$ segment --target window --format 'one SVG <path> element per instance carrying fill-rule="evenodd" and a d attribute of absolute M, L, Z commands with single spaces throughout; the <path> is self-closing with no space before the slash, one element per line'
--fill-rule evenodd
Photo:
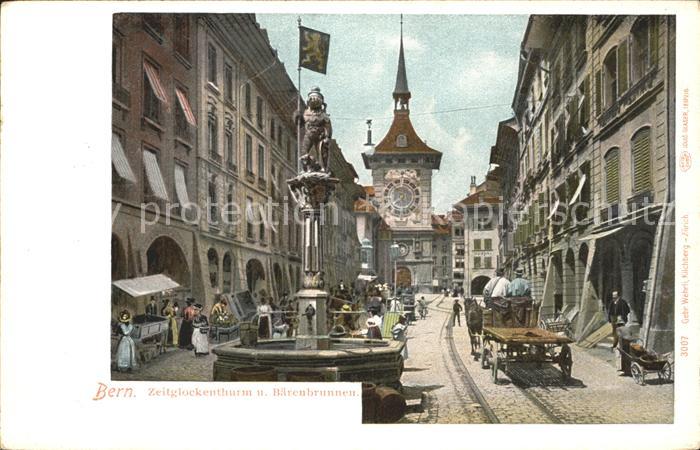
<path fill-rule="evenodd" d="M 264 102 L 262 98 L 258 96 L 256 100 L 256 109 L 257 125 L 260 130 L 264 129 L 263 103 Z"/>
<path fill-rule="evenodd" d="M 211 84 L 217 85 L 217 51 L 213 44 L 208 44 L 207 57 L 207 79 Z"/>
<path fill-rule="evenodd" d="M 631 46 L 630 50 L 631 56 L 631 82 L 633 83 L 640 80 L 653 63 L 651 56 L 651 41 L 656 39 L 655 29 L 650 24 L 651 18 L 647 17 L 640 17 L 633 26 L 631 33 Z"/>
<path fill-rule="evenodd" d="M 258 209 L 259 231 L 259 240 L 261 244 L 265 244 L 266 238 L 266 221 L 263 217 L 263 214 L 266 214 L 265 209 L 261 207 Z"/>
<path fill-rule="evenodd" d="M 270 137 L 272 142 L 274 142 L 276 130 L 276 125 L 275 120 L 274 118 L 270 118 Z"/>
<path fill-rule="evenodd" d="M 236 155 L 234 144 L 234 137 L 233 130 L 230 129 L 226 131 L 225 143 L 226 151 L 226 156 L 229 168 L 235 168 L 237 164 L 237 160 Z"/>
<path fill-rule="evenodd" d="M 401 134 L 397 136 L 396 145 L 398 147 L 407 147 L 407 139 L 406 135 Z"/>
<path fill-rule="evenodd" d="M 144 196 L 146 199 L 155 198 L 165 201 L 169 201 L 169 199 L 158 161 L 158 154 L 156 150 L 144 149 L 143 154 L 145 177 L 148 182 L 144 184 Z"/>
<path fill-rule="evenodd" d="M 605 156 L 605 167 L 606 189 L 606 200 L 608 204 L 615 204 L 619 202 L 620 198 L 619 166 L 619 150 L 616 148 L 609 150 Z"/>
<path fill-rule="evenodd" d="M 604 86 L 603 91 L 604 107 L 610 107 L 617 97 L 617 47 L 615 47 L 609 51 L 604 61 L 603 67 L 604 73 Z"/>
<path fill-rule="evenodd" d="M 481 269 L 481 257 L 474 257 L 474 269 Z"/>
<path fill-rule="evenodd" d="M 253 199 L 250 197 L 246 197 L 246 237 L 251 240 L 254 239 L 254 230 L 253 221 L 254 217 L 253 210 Z"/>
<path fill-rule="evenodd" d="M 231 255 L 228 251 L 224 256 L 223 263 L 223 292 L 233 292 L 232 285 L 232 259 Z"/>
<path fill-rule="evenodd" d="M 246 83 L 244 88 L 245 102 L 245 107 L 246 115 L 249 119 L 252 118 L 251 92 L 250 84 Z"/>
<path fill-rule="evenodd" d="M 156 91 L 160 86 L 159 77 L 157 81 L 152 80 L 149 76 L 149 70 L 157 78 L 159 69 L 145 61 L 144 78 L 143 82 L 144 88 L 144 116 L 149 119 L 157 123 L 161 123 L 161 107 L 160 100 Z"/>
<path fill-rule="evenodd" d="M 232 181 L 228 186 L 227 194 L 226 215 L 226 219 L 228 224 L 233 224 L 234 220 L 234 184 Z"/>
<path fill-rule="evenodd" d="M 478 251 L 482 250 L 481 249 L 481 240 L 479 239 L 475 239 L 473 242 L 473 250 Z"/>
<path fill-rule="evenodd" d="M 218 207 L 217 184 L 217 177 L 213 174 L 209 174 L 208 190 L 209 212 L 208 222 L 213 223 L 217 223 L 219 220 Z"/>
<path fill-rule="evenodd" d="M 194 116 L 186 93 L 183 89 L 176 87 L 176 96 L 178 100 L 178 107 L 175 108 L 175 132 L 177 136 L 186 140 L 190 140 L 190 126 L 196 126 L 196 121 Z"/>
<path fill-rule="evenodd" d="M 217 140 L 218 128 L 217 119 L 215 113 L 210 113 L 208 117 L 207 137 L 208 147 L 209 152 L 212 157 L 218 155 L 217 144 Z"/>
<path fill-rule="evenodd" d="M 578 122 L 578 126 L 586 129 L 586 132 L 589 128 L 590 110 L 590 83 L 589 76 L 586 76 L 580 84 L 578 88 L 578 99 L 577 97 L 578 104 L 577 108 Z M 583 133 L 582 128 L 579 133 Z"/>
<path fill-rule="evenodd" d="M 283 135 L 282 126 L 280 125 L 278 125 L 277 134 L 277 142 L 281 147 L 282 143 L 283 139 L 282 140 Z"/>
<path fill-rule="evenodd" d="M 492 239 L 484 239 L 484 250 L 488 251 L 492 250 Z"/>
<path fill-rule="evenodd" d="M 230 65 L 226 64 L 224 70 L 224 96 L 226 101 L 233 103 L 233 69 Z"/>
<path fill-rule="evenodd" d="M 484 268 L 490 269 L 493 268 L 492 263 L 492 257 L 485 257 L 484 262 Z"/>
<path fill-rule="evenodd" d="M 265 179 L 265 149 L 262 145 L 258 145 L 258 177 L 261 179 Z"/>
<path fill-rule="evenodd" d="M 211 287 L 216 288 L 218 285 L 218 256 L 216 251 L 213 248 L 209 249 L 207 256 L 208 258 L 208 266 L 210 278 Z"/>
<path fill-rule="evenodd" d="M 118 85 L 122 85 L 123 72 L 124 68 L 124 64 L 123 57 L 124 57 L 123 46 L 124 44 L 122 35 L 115 31 L 113 32 L 112 53 L 112 82 Z"/>
<path fill-rule="evenodd" d="M 174 42 L 174 48 L 177 53 L 189 60 L 190 56 L 190 27 L 189 16 L 186 14 L 176 14 L 175 17 Z"/>
<path fill-rule="evenodd" d="M 246 134 L 245 147 L 246 169 L 249 174 L 253 174 L 253 144 L 252 137 Z"/>
<path fill-rule="evenodd" d="M 640 130 L 633 136 L 631 143 L 633 171 L 633 193 L 635 194 L 651 190 L 652 188 L 650 144 L 650 128 L 647 127 Z"/>

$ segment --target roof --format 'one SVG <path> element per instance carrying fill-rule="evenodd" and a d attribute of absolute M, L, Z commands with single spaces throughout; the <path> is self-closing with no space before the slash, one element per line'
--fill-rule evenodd
<path fill-rule="evenodd" d="M 363 186 L 366 194 L 367 196 L 371 197 L 375 196 L 375 190 L 374 186 L 368 185 L 367 186 Z"/>
<path fill-rule="evenodd" d="M 407 95 L 410 99 L 410 92 L 408 87 L 405 64 L 403 44 L 403 40 L 401 35 L 400 44 L 400 49 L 396 80 L 395 86 L 393 94 L 396 97 L 401 96 L 405 96 Z"/>
<path fill-rule="evenodd" d="M 449 219 L 443 214 L 438 215 L 434 214 L 430 216 L 433 229 L 436 234 L 451 234 L 451 223 Z"/>
<path fill-rule="evenodd" d="M 180 287 L 179 284 L 164 274 L 157 274 L 143 277 L 119 280 L 111 283 L 116 287 L 133 297 L 139 297 L 173 289 Z"/>
<path fill-rule="evenodd" d="M 359 213 L 375 213 L 377 212 L 376 208 L 372 205 L 370 201 L 363 198 L 358 198 L 354 204 L 354 212 Z"/>
<path fill-rule="evenodd" d="M 390 153 L 403 154 L 421 154 L 442 155 L 442 153 L 428 146 L 417 134 L 411 123 L 408 110 L 398 110 L 394 112 L 394 118 L 389 130 L 385 136 L 375 147 L 375 154 L 386 154 Z M 407 146 L 401 147 L 396 146 L 398 135 L 406 135 Z"/>

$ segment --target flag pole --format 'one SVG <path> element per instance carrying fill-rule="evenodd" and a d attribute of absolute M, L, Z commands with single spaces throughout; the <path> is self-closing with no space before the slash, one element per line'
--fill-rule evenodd
<path fill-rule="evenodd" d="M 299 15 L 297 19 L 299 34 L 299 48 L 298 69 L 297 67 L 298 75 L 297 83 L 298 97 L 298 106 L 297 110 L 299 115 L 299 121 L 297 125 L 297 173 L 301 173 L 300 153 L 301 149 L 302 129 L 302 125 L 303 113 L 302 108 L 301 85 L 301 57 L 300 59 L 301 51 L 301 25 L 302 21 Z"/>

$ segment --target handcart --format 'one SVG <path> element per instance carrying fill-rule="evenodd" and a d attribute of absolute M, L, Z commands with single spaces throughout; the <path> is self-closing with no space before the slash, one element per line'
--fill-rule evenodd
<path fill-rule="evenodd" d="M 672 381 L 673 377 L 673 363 L 667 357 L 646 351 L 640 344 L 632 344 L 630 347 L 630 353 L 625 352 L 622 348 L 618 348 L 622 356 L 629 358 L 630 362 L 630 369 L 631 375 L 636 384 L 641 385 L 645 385 L 647 375 L 655 372 L 659 380 L 668 381 Z"/>

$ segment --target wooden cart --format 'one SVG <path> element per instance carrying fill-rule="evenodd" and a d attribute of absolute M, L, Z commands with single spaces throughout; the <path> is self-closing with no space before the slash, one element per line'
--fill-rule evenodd
<path fill-rule="evenodd" d="M 558 364 L 561 370 L 563 379 L 567 382 L 570 378 L 573 361 L 569 345 L 574 341 L 567 336 L 537 327 L 539 320 L 539 304 L 530 298 L 520 297 L 504 299 L 494 298 L 491 303 L 492 308 L 482 310 L 483 315 L 481 363 L 483 369 L 491 368 L 492 382 L 497 383 L 499 370 L 507 371 L 510 364 L 527 362 L 540 364 L 547 363 Z M 496 310 L 494 304 L 498 304 L 500 312 Z"/>

